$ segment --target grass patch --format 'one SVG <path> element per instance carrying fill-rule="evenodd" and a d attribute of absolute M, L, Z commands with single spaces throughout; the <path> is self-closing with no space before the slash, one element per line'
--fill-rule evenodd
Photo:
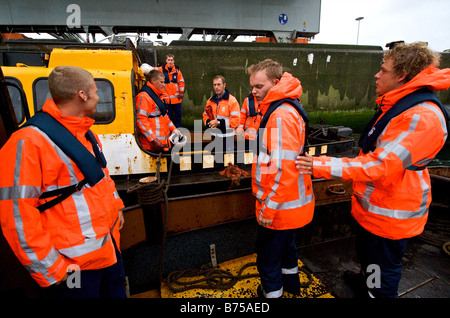
<path fill-rule="evenodd" d="M 310 119 L 310 125 L 314 125 L 319 124 L 326 125 L 339 126 L 350 127 L 354 133 L 361 133 L 364 127 L 372 116 L 375 114 L 374 110 L 367 110 L 362 110 L 340 111 L 330 111 L 308 112 L 308 115 Z"/>

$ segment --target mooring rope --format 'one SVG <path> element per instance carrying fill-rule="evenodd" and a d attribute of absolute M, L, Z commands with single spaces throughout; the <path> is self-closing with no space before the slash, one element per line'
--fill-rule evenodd
<path fill-rule="evenodd" d="M 161 161 L 162 153 L 159 153 L 158 160 L 156 163 L 156 172 L 157 182 L 140 183 L 135 185 L 131 187 L 127 190 L 128 193 L 137 192 L 138 196 L 138 200 L 139 204 L 144 205 L 148 205 L 157 204 L 164 200 L 165 207 L 164 212 L 164 216 L 162 238 L 160 249 L 159 261 L 158 266 L 158 272 L 160 281 L 164 280 L 162 276 L 163 268 L 163 261 L 165 248 L 166 244 L 167 234 L 167 223 L 169 210 L 168 209 L 168 198 L 167 194 L 170 184 L 171 175 L 172 171 L 173 162 L 171 159 L 170 162 L 167 180 L 161 180 L 160 173 Z"/>
<path fill-rule="evenodd" d="M 217 268 L 214 268 L 203 266 L 199 269 L 189 269 L 181 271 L 175 271 L 169 274 L 167 278 L 167 285 L 171 291 L 175 293 L 195 289 L 207 289 L 226 290 L 232 288 L 235 284 L 241 280 L 259 277 L 259 273 L 243 274 L 246 269 L 250 267 L 256 267 L 256 262 L 251 262 L 243 265 L 240 269 L 237 275 L 233 275 L 231 272 Z M 308 281 L 300 283 L 300 288 L 306 288 L 312 284 L 312 276 L 310 272 L 303 268 L 299 268 L 299 273 L 303 273 L 306 277 Z M 196 277 L 200 277 L 192 280 L 184 280 Z"/>

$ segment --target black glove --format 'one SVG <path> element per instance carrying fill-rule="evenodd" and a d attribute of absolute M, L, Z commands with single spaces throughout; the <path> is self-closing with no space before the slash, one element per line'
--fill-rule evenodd
<path fill-rule="evenodd" d="M 162 152 L 164 150 L 164 146 L 159 140 L 155 139 L 151 142 L 153 146 L 153 150 L 156 152 Z"/>

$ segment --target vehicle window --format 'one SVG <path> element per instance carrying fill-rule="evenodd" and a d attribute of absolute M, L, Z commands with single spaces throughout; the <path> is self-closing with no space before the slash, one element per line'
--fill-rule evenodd
<path fill-rule="evenodd" d="M 95 82 L 98 89 L 99 103 L 98 101 L 96 113 L 88 116 L 94 119 L 96 124 L 105 124 L 109 123 L 113 121 L 115 117 L 115 106 L 114 89 L 112 84 L 109 80 L 105 79 L 95 79 Z M 41 110 L 44 104 L 47 99 L 52 98 L 48 88 L 48 78 L 37 78 L 33 84 L 33 95 L 35 108 L 35 112 Z"/>
<path fill-rule="evenodd" d="M 16 87 L 8 86 L 7 86 L 10 97 L 15 114 L 17 122 L 19 125 L 24 121 L 25 117 L 24 112 L 22 106 L 22 102 L 21 95 L 19 91 Z M 22 88 L 22 84 L 21 83 L 18 79 L 11 77 L 5 77 L 6 82 L 14 83 L 15 84 Z"/>

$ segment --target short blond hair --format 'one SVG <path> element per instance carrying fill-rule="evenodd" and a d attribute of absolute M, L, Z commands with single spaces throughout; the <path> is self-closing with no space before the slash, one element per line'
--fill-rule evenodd
<path fill-rule="evenodd" d="M 79 91 L 84 91 L 88 96 L 93 78 L 92 74 L 82 68 L 71 66 L 58 66 L 53 69 L 48 78 L 48 85 L 50 93 L 55 103 L 64 103 L 70 101 L 77 95 Z"/>
<path fill-rule="evenodd" d="M 391 59 L 395 75 L 400 76 L 406 73 L 405 81 L 408 82 L 423 70 L 431 65 L 438 67 L 440 62 L 440 54 L 433 51 L 429 48 L 426 42 L 414 42 L 409 44 L 399 44 L 384 53 L 383 58 L 384 61 Z"/>
<path fill-rule="evenodd" d="M 146 76 L 147 81 L 151 82 L 152 80 L 160 77 L 164 77 L 164 74 L 158 70 L 157 69 L 153 69 L 153 70 L 149 72 Z"/>
<path fill-rule="evenodd" d="M 275 79 L 281 79 L 283 73 L 283 69 L 282 67 L 278 62 L 271 59 L 265 59 L 257 64 L 251 65 L 248 69 L 249 76 L 259 71 L 265 71 L 266 74 L 268 78 L 272 80 Z"/>

